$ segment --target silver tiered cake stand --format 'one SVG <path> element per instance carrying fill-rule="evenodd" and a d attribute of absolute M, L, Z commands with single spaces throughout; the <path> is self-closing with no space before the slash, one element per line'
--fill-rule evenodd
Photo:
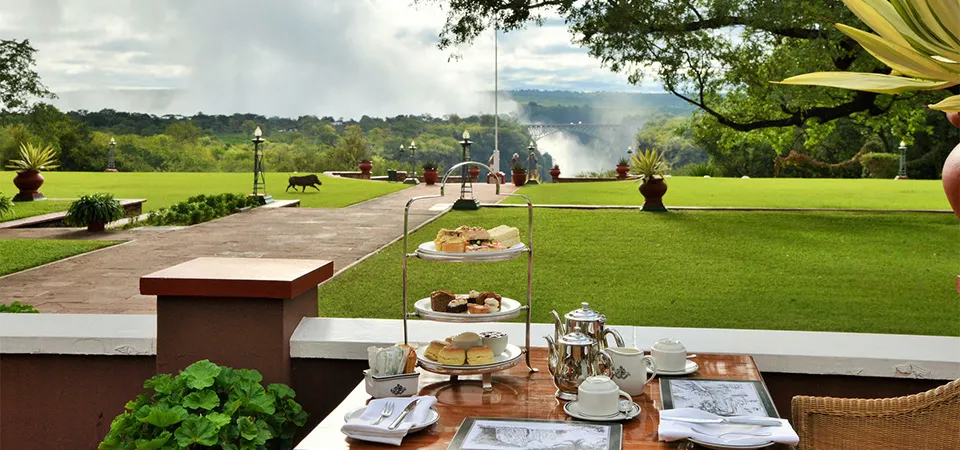
<path fill-rule="evenodd" d="M 520 243 L 506 250 L 471 253 L 458 253 L 431 251 L 432 241 L 421 245 L 413 253 L 409 253 L 408 242 L 409 233 L 408 218 L 411 205 L 416 201 L 444 196 L 448 177 L 459 168 L 470 165 L 475 165 L 494 173 L 489 166 L 478 162 L 466 161 L 453 166 L 444 174 L 438 195 L 421 196 L 412 198 L 406 203 L 404 214 L 402 280 L 404 343 L 408 345 L 408 317 L 418 317 L 425 320 L 466 323 L 475 323 L 508 320 L 517 316 L 522 311 L 526 312 L 525 345 L 522 349 L 509 344 L 504 354 L 497 355 L 493 364 L 477 366 L 450 366 L 426 359 L 424 355 L 425 347 L 418 350 L 418 364 L 427 371 L 451 376 L 451 381 L 457 381 L 460 375 L 482 375 L 483 390 L 492 390 L 492 374 L 516 366 L 524 355 L 529 372 L 539 371 L 531 365 L 530 340 L 532 305 L 533 237 L 533 205 L 528 197 L 517 194 L 501 194 L 499 177 L 494 177 L 497 195 L 518 197 L 526 200 L 528 212 L 528 244 Z M 486 315 L 482 314 L 438 314 L 423 310 L 410 312 L 408 306 L 408 289 L 407 270 L 409 258 L 417 258 L 428 261 L 449 262 L 495 262 L 512 260 L 525 253 L 528 259 L 527 274 L 526 305 L 521 305 L 511 314 Z"/>

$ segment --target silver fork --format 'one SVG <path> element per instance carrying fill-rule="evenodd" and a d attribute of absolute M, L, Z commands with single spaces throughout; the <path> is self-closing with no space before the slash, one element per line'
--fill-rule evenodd
<path fill-rule="evenodd" d="M 753 430 L 733 431 L 718 433 L 715 431 L 706 430 L 703 428 L 695 425 L 691 425 L 690 428 L 699 433 L 713 437 L 718 438 L 729 435 L 737 435 L 761 437 L 769 436 L 773 434 L 768 431 Z"/>
<path fill-rule="evenodd" d="M 394 407 L 394 402 L 387 402 L 381 412 L 380 415 L 371 425 L 376 425 L 383 419 L 392 415 Z"/>

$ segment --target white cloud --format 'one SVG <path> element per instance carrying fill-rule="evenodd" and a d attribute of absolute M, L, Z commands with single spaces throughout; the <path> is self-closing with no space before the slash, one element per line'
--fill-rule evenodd
<path fill-rule="evenodd" d="M 441 114 L 454 112 L 465 114 L 493 110 L 488 98 L 475 93 L 493 89 L 493 34 L 482 35 L 472 47 L 461 49 L 463 59 L 448 62 L 449 52 L 436 49 L 436 39 L 445 17 L 439 7 L 412 7 L 407 0 L 171 0 L 148 2 L 137 0 L 0 0 L 0 38 L 30 38 L 37 50 L 37 68 L 46 84 L 63 97 L 59 105 L 68 109 L 109 107 L 161 113 L 217 113 L 250 112 L 287 116 L 310 114 L 350 117 L 424 113 Z M 501 89 L 639 90 L 571 44 L 567 28 L 552 24 L 510 33 L 500 39 Z M 103 90 L 120 88 L 177 89 L 171 100 L 112 94 Z M 97 90 L 101 94 L 69 95 L 72 90 Z"/>

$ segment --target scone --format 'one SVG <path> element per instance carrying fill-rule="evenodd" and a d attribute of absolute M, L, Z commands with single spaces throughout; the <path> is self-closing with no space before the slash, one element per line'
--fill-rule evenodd
<path fill-rule="evenodd" d="M 441 351 L 444 346 L 450 345 L 444 341 L 433 340 L 429 345 L 425 351 L 424 356 L 428 359 L 432 361 L 437 361 L 439 352 Z"/>
<path fill-rule="evenodd" d="M 438 362 L 441 364 L 448 365 L 461 366 L 465 364 L 466 358 L 466 353 L 464 349 L 454 345 L 448 345 L 443 347 L 438 354 Z"/>
<path fill-rule="evenodd" d="M 492 364 L 494 361 L 494 355 L 492 349 L 489 347 L 480 345 L 473 347 L 467 351 L 466 358 L 467 356 L 467 364 L 471 366 Z"/>
<path fill-rule="evenodd" d="M 445 312 L 446 308 L 450 301 L 455 300 L 455 295 L 449 292 L 441 290 L 437 290 L 432 292 L 430 296 L 431 302 L 431 307 L 432 311 Z"/>

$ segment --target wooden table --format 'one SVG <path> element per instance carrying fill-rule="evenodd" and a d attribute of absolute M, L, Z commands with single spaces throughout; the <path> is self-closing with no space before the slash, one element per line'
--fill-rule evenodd
<path fill-rule="evenodd" d="M 555 398 L 556 387 L 547 369 L 547 353 L 545 348 L 533 348 L 531 356 L 534 366 L 540 368 L 540 372 L 531 374 L 522 362 L 508 371 L 494 374 L 494 391 L 486 393 L 482 389 L 479 376 L 464 377 L 458 382 L 450 382 L 448 377 L 423 371 L 420 380 L 420 395 L 435 395 L 438 399 L 436 407 L 441 417 L 436 424 L 420 432 L 409 435 L 403 439 L 402 449 L 446 449 L 465 417 L 548 419 L 546 420 L 573 420 L 563 412 L 563 402 Z M 362 382 L 308 435 L 297 449 L 307 450 L 389 448 L 397 447 L 346 438 L 340 431 L 345 414 L 363 406 L 369 399 Z M 659 377 L 646 385 L 643 395 L 634 397 L 634 401 L 641 406 L 642 412 L 637 418 L 622 423 L 624 434 L 623 449 L 679 449 L 685 441 L 669 443 L 657 441 L 660 402 Z M 741 355 L 720 355 L 700 354 L 695 360 L 699 365 L 699 371 L 688 378 L 713 378 L 737 380 L 763 380 L 751 356 Z M 769 448 L 786 448 L 781 445 Z"/>

